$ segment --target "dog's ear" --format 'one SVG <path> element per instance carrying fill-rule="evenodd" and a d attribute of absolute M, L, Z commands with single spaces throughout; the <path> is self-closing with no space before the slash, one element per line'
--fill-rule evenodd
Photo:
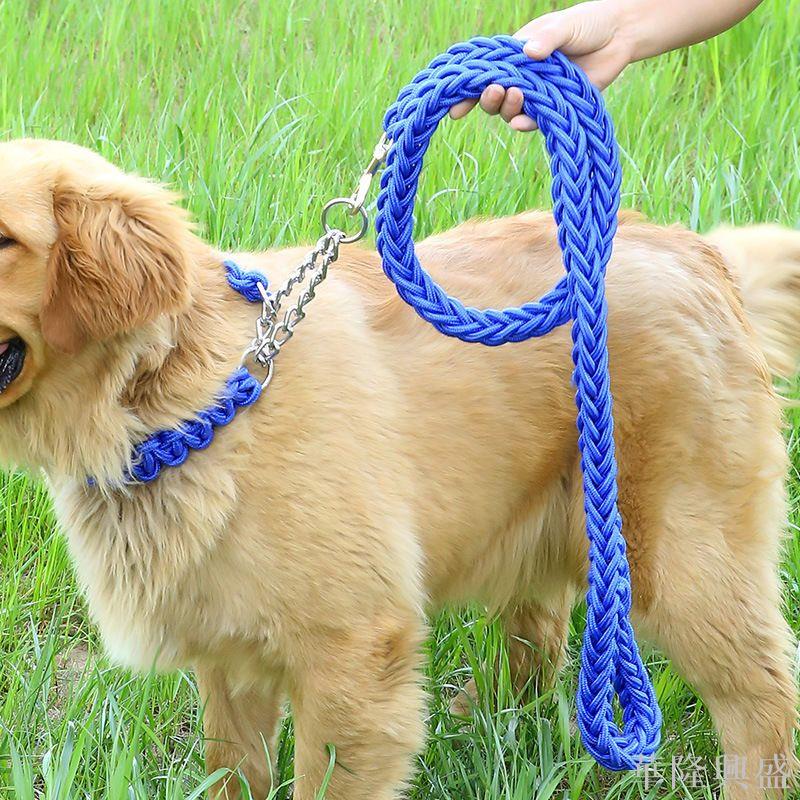
<path fill-rule="evenodd" d="M 121 174 L 110 174 L 88 186 L 79 186 L 79 180 L 65 181 L 54 189 L 54 212 L 58 233 L 49 257 L 41 314 L 42 333 L 48 345 L 62 352 L 76 353 L 89 341 L 106 339 L 131 330 L 165 313 L 177 312 L 188 305 L 190 264 L 188 249 L 192 234 L 186 213 L 175 204 L 173 196 L 163 188 L 146 180 Z"/>

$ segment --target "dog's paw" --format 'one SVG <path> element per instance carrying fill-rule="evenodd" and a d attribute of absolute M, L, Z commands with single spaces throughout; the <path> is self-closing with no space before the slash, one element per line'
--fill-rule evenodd
<path fill-rule="evenodd" d="M 471 718 L 473 714 L 478 701 L 477 687 L 474 678 L 471 678 L 457 693 L 451 700 L 449 708 L 450 714 L 456 717 Z"/>

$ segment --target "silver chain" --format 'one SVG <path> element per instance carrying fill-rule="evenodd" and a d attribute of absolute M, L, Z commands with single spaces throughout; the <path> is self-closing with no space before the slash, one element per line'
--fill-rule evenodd
<path fill-rule="evenodd" d="M 356 190 L 350 198 L 335 198 L 326 204 L 322 212 L 322 225 L 325 232 L 295 271 L 274 295 L 270 295 L 265 287 L 259 283 L 258 288 L 262 298 L 262 309 L 255 325 L 255 336 L 242 357 L 242 364 L 251 359 L 267 372 L 262 385 L 265 390 L 274 376 L 274 361 L 281 349 L 292 337 L 297 324 L 306 317 L 306 306 L 314 299 L 317 289 L 327 276 L 329 267 L 338 259 L 340 245 L 357 241 L 365 235 L 369 224 L 369 218 L 363 206 L 371 183 L 378 169 L 385 159 L 391 144 L 384 135 L 376 146 L 372 158 L 360 179 Z M 349 236 L 343 231 L 329 225 L 328 218 L 331 210 L 338 206 L 345 206 L 351 215 L 359 214 L 361 221 L 360 230 Z M 284 304 L 297 288 L 305 283 L 305 287 L 300 290 L 295 302 L 283 311 Z"/>

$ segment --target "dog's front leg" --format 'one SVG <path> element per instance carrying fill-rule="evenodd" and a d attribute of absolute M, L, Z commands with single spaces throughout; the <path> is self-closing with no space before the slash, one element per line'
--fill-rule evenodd
<path fill-rule="evenodd" d="M 221 768 L 231 770 L 209 792 L 209 800 L 238 800 L 241 796 L 238 772 L 244 775 L 250 787 L 253 800 L 264 800 L 270 792 L 275 764 L 275 739 L 284 697 L 283 680 L 279 674 L 265 675 L 257 687 L 244 690 L 231 686 L 224 672 L 217 668 L 197 668 L 197 679 L 203 705 L 203 719 L 207 772 L 211 774 Z"/>
<path fill-rule="evenodd" d="M 395 608 L 344 630 L 320 629 L 310 645 L 306 662 L 290 689 L 295 723 L 295 800 L 312 800 L 327 779 L 326 800 L 393 800 L 411 773 L 413 756 L 422 746 L 424 735 L 424 695 L 418 672 L 424 623 L 411 612 L 406 614 Z"/>

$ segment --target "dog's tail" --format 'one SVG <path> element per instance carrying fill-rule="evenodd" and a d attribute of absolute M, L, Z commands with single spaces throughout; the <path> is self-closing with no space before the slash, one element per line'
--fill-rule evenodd
<path fill-rule="evenodd" d="M 743 228 L 719 228 L 706 236 L 719 249 L 732 272 L 741 291 L 746 314 L 756 333 L 771 371 L 776 376 L 789 377 L 794 374 L 800 361 L 800 231 L 773 225 L 757 225 Z"/>

